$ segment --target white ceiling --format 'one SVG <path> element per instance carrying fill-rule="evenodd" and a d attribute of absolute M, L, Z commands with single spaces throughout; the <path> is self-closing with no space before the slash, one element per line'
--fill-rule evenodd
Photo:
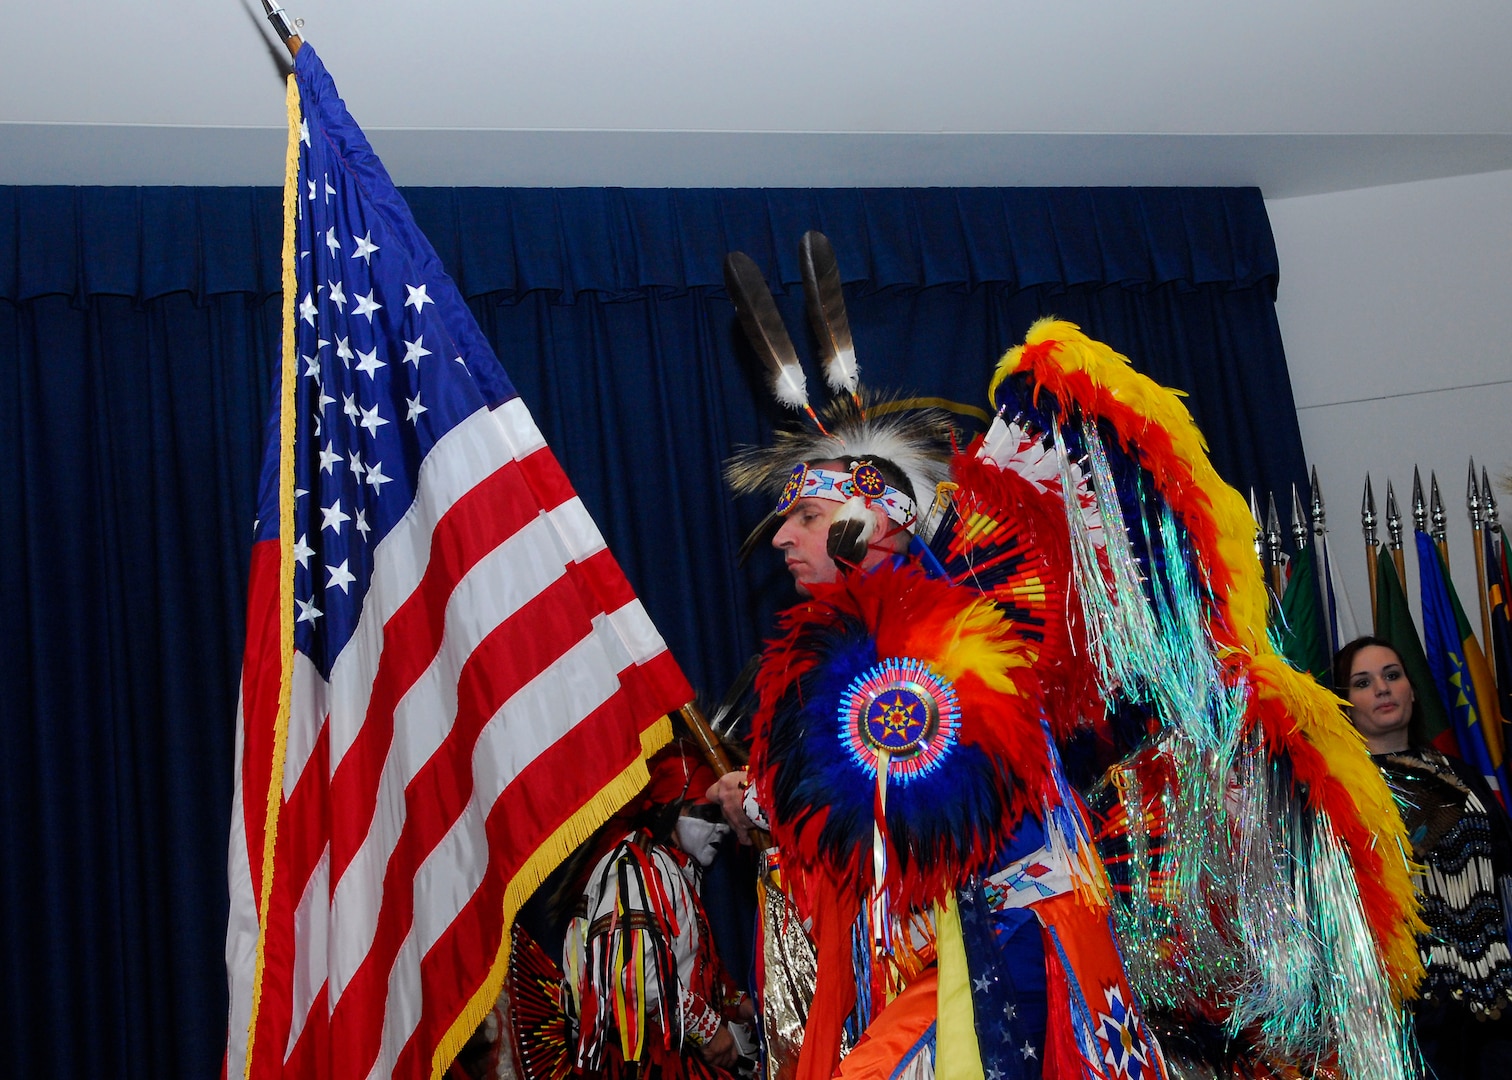
<path fill-rule="evenodd" d="M 907 3 L 902 0 L 512 0 L 289 0 L 352 110 L 399 184 L 594 186 L 878 186 L 1066 184 L 1255 184 L 1273 198 L 1512 168 L 1512 4 L 1504 0 L 1276 0 L 1263 4 L 1197 0 L 1087 0 Z M 14 16 L 0 75 L 0 184 L 277 184 L 282 177 L 282 57 L 256 0 L 51 0 Z"/>

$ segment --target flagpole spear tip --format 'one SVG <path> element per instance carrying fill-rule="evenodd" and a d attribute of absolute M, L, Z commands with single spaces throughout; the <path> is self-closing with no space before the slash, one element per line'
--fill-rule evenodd
<path fill-rule="evenodd" d="M 1479 531 L 1481 523 L 1481 500 L 1473 457 L 1470 459 L 1467 489 L 1467 510 L 1470 518 L 1473 531 Z"/>
<path fill-rule="evenodd" d="M 1370 477 L 1367 472 L 1361 510 L 1361 525 L 1367 547 L 1374 548 L 1377 542 L 1377 535 L 1376 528 L 1378 520 Z"/>
<path fill-rule="evenodd" d="M 1447 518 L 1435 472 L 1430 472 L 1430 517 L 1432 525 L 1432 536 L 1436 543 L 1443 543 L 1445 539 Z"/>
<path fill-rule="evenodd" d="M 1320 536 L 1325 530 L 1325 508 L 1316 466 L 1311 469 L 1311 489 L 1310 493 L 1312 521 L 1314 532 Z"/>
<path fill-rule="evenodd" d="M 290 52 L 291 57 L 296 57 L 302 43 L 299 31 L 303 24 L 303 19 L 291 19 L 283 8 L 270 0 L 263 0 L 263 6 L 269 21 Z"/>
<path fill-rule="evenodd" d="M 1412 503 L 1412 514 L 1416 531 L 1427 533 L 1428 512 L 1419 470 L 1415 464 L 1413 478 Z"/>
<path fill-rule="evenodd" d="M 1295 549 L 1300 552 L 1306 544 L 1310 529 L 1308 520 L 1297 488 L 1294 483 L 1291 490 L 1292 502 L 1291 512 L 1292 516 L 1291 530 Z"/>
<path fill-rule="evenodd" d="M 1391 482 L 1388 478 L 1387 493 L 1387 524 L 1392 550 L 1400 550 L 1402 546 L 1402 520 Z"/>
<path fill-rule="evenodd" d="M 1488 470 L 1483 466 L 1481 473 L 1481 485 L 1482 517 L 1483 524 L 1487 527 L 1494 530 L 1499 526 L 1499 508 L 1493 492 Z"/>

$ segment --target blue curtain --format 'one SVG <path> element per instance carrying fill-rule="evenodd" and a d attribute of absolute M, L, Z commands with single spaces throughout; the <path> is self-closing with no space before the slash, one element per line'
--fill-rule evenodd
<path fill-rule="evenodd" d="M 0 716 L 0 1074 L 176 1078 L 216 1077 L 224 1034 L 225 861 L 247 556 L 264 418 L 278 341 L 280 194 L 272 189 L 0 189 L 0 584 Z M 419 189 L 405 194 L 693 683 L 716 697 L 760 641 L 773 609 L 792 597 L 778 562 L 761 554 L 737 570 L 732 553 L 766 508 L 725 496 L 719 464 L 736 444 L 762 441 L 781 418 L 760 387 L 721 284 L 724 252 L 742 248 L 763 267 L 801 351 L 807 346 L 796 246 L 806 228 L 825 230 L 838 252 L 864 377 L 870 385 L 982 404 L 993 363 L 1041 313 L 1071 318 L 1161 381 L 1188 390 L 1221 474 L 1239 486 L 1281 492 L 1303 479 L 1302 449 L 1273 306 L 1278 266 L 1261 196 L 1253 189 L 609 190 Z"/>

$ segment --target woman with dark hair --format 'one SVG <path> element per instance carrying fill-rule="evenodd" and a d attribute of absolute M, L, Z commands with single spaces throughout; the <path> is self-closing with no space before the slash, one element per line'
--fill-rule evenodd
<path fill-rule="evenodd" d="M 1462 762 L 1427 745 L 1413 728 L 1414 688 L 1394 647 L 1381 638 L 1363 637 L 1347 644 L 1334 658 L 1335 690 L 1348 701 L 1351 717 L 1396 796 L 1413 847 L 1412 858 L 1423 870 L 1415 877 L 1426 930 L 1418 939 L 1426 974 L 1415 1010 L 1417 1033 L 1425 1061 L 1438 1078 L 1512 1077 L 1512 966 L 1506 905 L 1512 872 L 1512 833 L 1502 808 L 1481 777 Z"/>

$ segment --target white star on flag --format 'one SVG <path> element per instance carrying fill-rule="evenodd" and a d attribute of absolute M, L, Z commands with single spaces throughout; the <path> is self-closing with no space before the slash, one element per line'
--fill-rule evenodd
<path fill-rule="evenodd" d="M 312 296 L 307 293 L 300 305 L 299 311 L 300 317 L 313 326 L 315 322 L 315 318 L 318 312 Z"/>
<path fill-rule="evenodd" d="M 354 234 L 353 239 L 357 246 L 352 258 L 361 258 L 366 262 L 370 262 L 370 256 L 378 251 L 380 247 L 370 242 L 371 232 L 369 231 L 364 237 L 358 237 Z"/>
<path fill-rule="evenodd" d="M 331 507 L 321 507 L 321 512 L 323 516 L 322 528 L 330 528 L 339 535 L 342 524 L 350 520 L 350 516 L 341 510 L 339 497 Z"/>
<path fill-rule="evenodd" d="M 320 466 L 322 471 L 334 475 L 335 464 L 341 463 L 342 455 L 332 450 L 329 443 L 320 450 Z"/>
<path fill-rule="evenodd" d="M 418 393 L 414 399 L 405 398 L 408 409 L 406 420 L 411 422 L 415 422 L 419 415 L 429 410 L 420 402 L 420 396 Z"/>
<path fill-rule="evenodd" d="M 382 473 L 382 463 L 381 461 L 368 468 L 367 473 L 366 482 L 375 488 L 375 491 L 381 494 L 381 490 L 382 484 L 392 482 L 393 478 L 386 476 Z"/>
<path fill-rule="evenodd" d="M 327 565 L 328 577 L 327 587 L 339 587 L 343 593 L 349 593 L 349 585 L 355 580 L 355 576 L 348 569 L 349 560 L 343 560 L 339 566 Z"/>
<path fill-rule="evenodd" d="M 292 549 L 293 556 L 302 567 L 308 568 L 309 557 L 315 553 L 307 543 L 306 535 L 301 535 L 297 539 Z"/>
<path fill-rule="evenodd" d="M 341 281 L 328 282 L 329 298 L 344 314 L 344 306 L 346 299 Z"/>
<path fill-rule="evenodd" d="M 375 300 L 374 291 L 370 291 L 366 296 L 356 294 L 357 305 L 354 309 L 353 316 L 363 315 L 367 317 L 371 324 L 373 313 L 381 309 L 383 305 Z"/>
<path fill-rule="evenodd" d="M 359 422 L 359 426 L 366 428 L 370 434 L 376 434 L 377 428 L 390 423 L 379 415 L 379 406 L 375 405 L 370 409 L 361 409 L 362 417 Z"/>
<path fill-rule="evenodd" d="M 404 307 L 414 306 L 418 313 L 423 312 L 424 305 L 428 303 L 435 304 L 427 295 L 427 285 L 423 283 L 418 286 L 406 285 L 408 293 Z"/>
<path fill-rule="evenodd" d="M 314 606 L 313 600 L 295 599 L 300 611 L 295 623 L 306 622 L 314 623 L 323 613 Z"/>
<path fill-rule="evenodd" d="M 423 347 L 423 334 L 412 342 L 405 340 L 406 352 L 403 363 L 413 363 L 418 370 L 420 358 L 433 354 Z"/>
<path fill-rule="evenodd" d="M 377 357 L 377 345 L 372 349 L 366 352 L 358 351 L 359 362 L 357 366 L 357 370 L 366 374 L 371 378 L 375 375 L 376 371 L 386 366 L 386 363 Z"/>
<path fill-rule="evenodd" d="M 327 246 L 330 251 L 333 258 L 340 253 L 341 248 L 340 244 L 335 235 L 335 228 L 333 226 L 327 230 L 325 241 Z"/>

